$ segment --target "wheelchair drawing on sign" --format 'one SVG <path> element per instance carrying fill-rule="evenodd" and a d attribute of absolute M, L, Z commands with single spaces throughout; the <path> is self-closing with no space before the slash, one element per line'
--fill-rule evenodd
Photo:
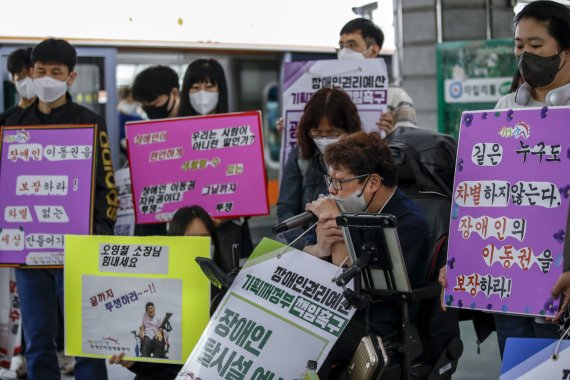
<path fill-rule="evenodd" d="M 148 357 L 164 359 L 168 359 L 167 353 L 168 354 L 170 345 L 168 339 L 168 333 L 173 330 L 169 320 L 173 314 L 167 312 L 155 334 L 152 338 L 145 334 L 143 325 L 139 326 L 139 331 L 133 330 L 130 332 L 134 335 L 135 343 L 134 351 L 136 357 Z"/>

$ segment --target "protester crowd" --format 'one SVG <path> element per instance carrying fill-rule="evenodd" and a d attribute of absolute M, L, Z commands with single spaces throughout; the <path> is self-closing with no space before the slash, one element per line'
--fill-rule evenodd
<path fill-rule="evenodd" d="M 306 105 L 297 130 L 298 146 L 286 157 L 277 206 L 277 218 L 282 221 L 308 210 L 316 216 L 312 229 L 304 234 L 297 246 L 309 254 L 339 266 L 351 263 L 343 235 L 335 221 L 340 212 L 365 213 L 388 213 L 397 216 L 399 239 L 412 286 L 424 284 L 429 264 L 426 259 L 431 244 L 428 224 L 421 208 L 398 188 L 398 169 L 387 142 L 397 128 L 421 128 L 422 123 L 416 116 L 412 99 L 402 88 L 390 85 L 388 89 L 387 110 L 379 116 L 375 132 L 363 132 L 356 106 L 344 91 L 332 88 L 318 90 Z M 0 114 L 0 126 L 44 126 L 70 124 L 97 124 L 98 138 L 108 140 L 105 118 L 75 103 L 68 91 L 77 79 L 77 55 L 74 47 L 65 40 L 49 38 L 32 48 L 18 49 L 8 57 L 8 70 L 19 96 L 18 104 Z M 502 98 L 497 104 L 496 109 L 541 107 L 550 92 L 570 85 L 570 9 L 554 1 L 537 1 L 527 5 L 514 19 L 514 51 L 523 83 L 514 92 Z M 228 88 L 223 67 L 215 59 L 199 59 L 189 64 L 182 79 L 168 66 L 152 66 L 138 73 L 129 89 L 123 89 L 118 109 L 122 121 L 171 118 L 229 113 Z M 63 269 L 43 268 L 0 269 L 3 277 L 14 273 L 22 312 L 23 340 L 22 344 L 29 380 L 53 380 L 60 379 L 62 368 L 69 373 L 69 362 L 62 358 L 62 333 L 64 284 Z M 211 257 L 226 273 L 234 269 L 233 246 L 237 242 L 245 253 L 251 253 L 253 248 L 247 218 L 212 219 L 203 208 L 190 204 L 178 210 L 169 223 L 141 224 L 135 227 L 135 236 L 209 236 L 212 242 Z M 362 337 L 370 331 L 387 338 L 400 326 L 399 310 L 383 305 L 371 307 L 368 313 L 357 312 L 318 371 L 322 379 L 330 378 L 336 364 L 350 361 Z M 553 321 L 498 313 L 493 314 L 501 355 L 508 337 L 560 338 L 556 321 L 568 305 L 570 297 L 570 272 L 564 272 L 551 291 L 553 297 L 562 297 L 561 307 Z M 385 38 L 380 28 L 367 19 L 359 18 L 347 23 L 339 32 L 338 59 L 377 59 Z M 112 235 L 117 198 L 115 185 L 106 174 L 102 162 L 108 159 L 100 146 L 96 153 L 95 198 L 93 217 L 93 235 Z M 112 356 L 110 363 L 119 364 L 136 374 L 137 379 L 174 379 L 180 370 L 178 365 L 140 363 L 124 360 L 123 353 Z M 71 366 L 76 379 L 107 380 L 106 362 L 100 359 L 77 357 Z M 150 340 L 144 333 L 145 328 L 159 330 L 154 319 L 154 305 L 146 304 L 140 339 Z M 290 243 L 299 238 L 303 229 L 286 233 L 285 238 Z M 444 266 L 439 273 L 442 287 L 449 287 Z M 411 310 L 411 321 L 417 320 L 417 310 Z M 19 376 L 25 376 L 25 370 L 13 367 Z M 2 376 L 17 376 L 5 370 Z M 212 298 L 216 297 L 218 290 L 212 289 Z M 121 140 L 126 137 L 121 126 Z"/>

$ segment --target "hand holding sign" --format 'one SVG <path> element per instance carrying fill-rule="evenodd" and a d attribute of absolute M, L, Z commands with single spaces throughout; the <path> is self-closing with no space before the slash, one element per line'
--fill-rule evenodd
<path fill-rule="evenodd" d="M 562 297 L 559 310 L 555 316 L 553 320 L 557 321 L 569 305 L 570 297 L 570 272 L 565 272 L 560 275 L 557 281 L 552 290 L 552 295 L 555 299 L 560 296 Z"/>

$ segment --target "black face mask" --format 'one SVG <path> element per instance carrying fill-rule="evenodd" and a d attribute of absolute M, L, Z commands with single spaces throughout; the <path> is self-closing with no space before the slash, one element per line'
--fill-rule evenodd
<path fill-rule="evenodd" d="M 170 109 L 168 109 L 168 105 L 171 97 L 170 94 L 167 100 L 163 105 L 158 107 L 150 106 L 144 106 L 142 107 L 145 112 L 149 118 L 150 119 L 160 119 L 168 117 L 174 106 L 174 103 Z"/>
<path fill-rule="evenodd" d="M 518 61 L 518 67 L 524 79 L 531 87 L 536 88 L 544 87 L 552 83 L 559 70 L 561 69 L 560 64 L 561 60 L 560 57 L 560 53 L 549 57 L 544 57 L 525 52 L 520 57 Z"/>

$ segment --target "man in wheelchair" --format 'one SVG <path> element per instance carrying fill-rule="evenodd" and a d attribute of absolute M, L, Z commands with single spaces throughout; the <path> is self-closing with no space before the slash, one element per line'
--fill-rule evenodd
<path fill-rule="evenodd" d="M 143 316 L 142 323 L 139 329 L 139 337 L 141 340 L 141 357 L 165 358 L 169 348 L 167 328 L 164 326 L 169 324 L 165 317 L 164 321 L 156 315 L 154 303 L 148 302 L 145 307 L 145 313 Z M 167 314 L 167 319 L 169 316 L 167 312 Z"/>
<path fill-rule="evenodd" d="M 322 197 L 307 205 L 307 209 L 319 217 L 315 233 L 307 235 L 305 251 L 317 257 L 330 261 L 339 266 L 352 265 L 340 226 L 335 221 L 340 212 L 349 213 L 390 214 L 396 216 L 397 232 L 411 288 L 414 289 L 424 285 L 429 264 L 431 244 L 428 225 L 422 211 L 419 206 L 398 189 L 397 168 L 387 144 L 375 133 L 358 132 L 344 137 L 327 147 L 324 157 L 329 173 L 325 178 L 329 187 L 330 197 Z M 345 378 L 348 365 L 357 350 L 362 338 L 367 335 L 377 335 L 383 339 L 396 355 L 389 358 L 392 365 L 401 366 L 402 325 L 404 320 L 409 318 L 411 325 L 417 325 L 419 304 L 410 303 L 408 317 L 404 317 L 401 302 L 382 301 L 374 300 L 369 306 L 359 309 L 334 346 L 319 371 L 320 379 Z M 410 351 L 422 351 L 421 340 L 416 336 L 406 342 Z M 403 372 L 396 369 L 394 377 L 389 376 L 389 371 L 385 372 L 385 378 L 401 378 Z"/>

